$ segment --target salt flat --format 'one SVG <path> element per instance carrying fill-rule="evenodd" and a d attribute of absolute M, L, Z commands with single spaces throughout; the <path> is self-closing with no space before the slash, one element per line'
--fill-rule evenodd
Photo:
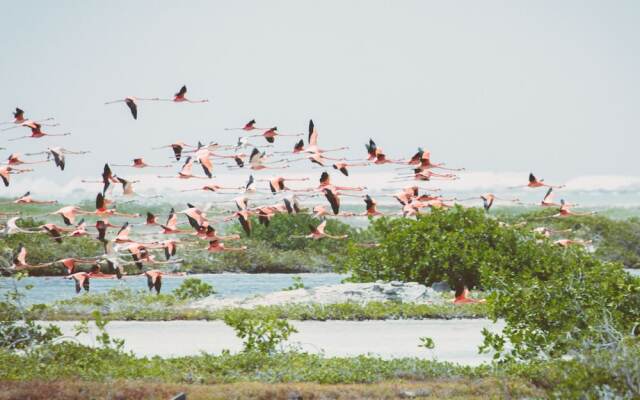
<path fill-rule="evenodd" d="M 427 320 L 347 321 L 291 321 L 298 331 L 287 343 L 300 346 L 305 351 L 317 353 L 323 351 L 326 356 L 352 356 L 366 354 L 374 354 L 384 358 L 411 357 L 421 357 L 470 365 L 476 365 L 491 359 L 490 355 L 479 355 L 477 350 L 482 341 L 481 329 L 486 328 L 496 333 L 504 326 L 500 323 L 494 324 L 488 319 L 462 319 L 446 320 L 433 319 Z M 125 349 L 133 351 L 136 355 L 169 357 L 195 355 L 204 352 L 218 354 L 225 348 L 235 352 L 241 350 L 241 342 L 235 335 L 234 331 L 221 321 L 111 321 L 106 329 L 113 337 L 125 339 Z M 73 327 L 78 323 L 73 321 L 55 321 L 49 322 L 59 326 L 65 334 L 85 344 L 93 344 L 96 331 L 92 325 L 89 335 L 81 335 L 75 338 Z M 430 351 L 418 346 L 419 338 L 425 336 L 432 338 L 436 347 Z"/>

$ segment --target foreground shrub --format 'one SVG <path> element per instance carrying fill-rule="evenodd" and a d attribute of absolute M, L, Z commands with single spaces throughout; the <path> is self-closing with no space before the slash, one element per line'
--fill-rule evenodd
<path fill-rule="evenodd" d="M 213 286 L 199 279 L 195 278 L 187 278 L 183 280 L 180 286 L 173 291 L 173 295 L 177 298 L 181 300 L 195 300 L 210 296 L 216 293 Z"/>
<path fill-rule="evenodd" d="M 485 348 L 491 348 L 497 351 L 496 357 L 504 356 L 520 359 L 529 359 L 539 357 L 559 357 L 574 349 L 584 340 L 592 340 L 599 337 L 597 328 L 603 324 L 606 318 L 617 331 L 629 332 L 640 320 L 640 281 L 624 272 L 621 265 L 604 263 L 588 254 L 581 248 L 558 249 L 554 247 L 540 245 L 531 241 L 523 241 L 519 246 L 520 251 L 512 252 L 509 262 L 482 267 L 483 286 L 492 290 L 487 298 L 489 315 L 495 320 L 502 319 L 507 323 L 501 335 L 485 333 Z M 536 254 L 532 258 L 527 254 Z"/>
<path fill-rule="evenodd" d="M 275 352 L 278 345 L 287 340 L 291 334 L 298 331 L 284 319 L 277 318 L 271 315 L 261 316 L 257 316 L 246 310 L 239 309 L 226 313 L 224 317 L 224 322 L 235 330 L 237 336 L 243 340 L 244 351 L 249 352 L 256 351 L 262 354 L 271 354 Z"/>

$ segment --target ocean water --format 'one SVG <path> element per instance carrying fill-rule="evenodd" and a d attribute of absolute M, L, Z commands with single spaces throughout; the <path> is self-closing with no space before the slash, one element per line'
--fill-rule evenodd
<path fill-rule="evenodd" d="M 310 288 L 319 286 L 337 284 L 347 277 L 347 275 L 330 273 L 280 274 L 261 274 L 223 273 L 221 274 L 195 274 L 184 276 L 168 276 L 163 279 L 162 293 L 169 293 L 180 285 L 185 278 L 194 277 L 212 285 L 220 297 L 244 297 L 278 291 L 282 290 L 292 285 L 294 276 L 301 277 L 305 286 Z M 45 304 L 60 300 L 70 299 L 76 296 L 75 289 L 75 283 L 62 277 L 30 277 L 17 281 L 3 276 L 0 280 L 0 295 L 13 288 L 15 283 L 27 296 L 23 299 L 24 304 Z M 129 288 L 135 290 L 147 290 L 147 279 L 141 275 L 134 277 L 126 277 L 122 280 L 110 279 L 94 279 L 90 281 L 91 286 L 90 293 L 103 293 L 113 288 Z M 28 286 L 32 286 L 31 290 L 23 290 Z"/>

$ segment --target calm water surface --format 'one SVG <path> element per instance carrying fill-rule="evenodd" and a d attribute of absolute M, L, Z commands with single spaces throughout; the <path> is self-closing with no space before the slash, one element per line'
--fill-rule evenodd
<path fill-rule="evenodd" d="M 330 273 L 280 274 L 259 274 L 224 273 L 220 274 L 196 274 L 185 276 L 167 277 L 163 279 L 162 293 L 168 293 L 179 286 L 186 277 L 194 277 L 213 285 L 218 295 L 222 297 L 242 297 L 279 291 L 292 285 L 292 277 L 297 276 L 301 277 L 305 286 L 310 287 L 337 284 L 347 277 L 347 275 Z M 28 285 L 34 285 L 31 290 L 26 291 L 24 302 L 28 304 L 49 303 L 59 300 L 68 299 L 76 296 L 74 282 L 60 277 L 28 277 L 17 282 L 18 286 L 23 289 Z M 91 293 L 103 293 L 114 287 L 123 288 L 130 288 L 134 290 L 147 290 L 145 277 L 126 277 L 122 280 L 102 279 L 91 279 Z M 13 287 L 14 281 L 8 278 L 0 278 L 0 294 Z"/>

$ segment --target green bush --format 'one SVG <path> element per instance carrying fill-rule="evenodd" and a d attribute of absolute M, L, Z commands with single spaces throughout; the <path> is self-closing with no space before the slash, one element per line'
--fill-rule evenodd
<path fill-rule="evenodd" d="M 177 298 L 181 300 L 195 300 L 210 296 L 216 293 L 215 292 L 214 287 L 209 284 L 199 279 L 195 278 L 186 278 L 181 284 L 180 286 L 173 291 L 173 295 Z"/>
<path fill-rule="evenodd" d="M 580 248 L 558 249 L 557 247 L 541 245 L 531 241 L 525 241 L 520 244 L 518 251 L 511 253 L 511 262 L 490 266 L 484 266 L 482 270 L 483 285 L 492 290 L 487 299 L 489 315 L 495 320 L 502 319 L 507 323 L 501 334 L 485 333 L 485 348 L 496 350 L 496 357 L 504 356 L 519 359 L 529 359 L 539 357 L 560 357 L 575 348 L 578 343 L 598 336 L 597 328 L 607 317 L 617 330 L 629 332 L 640 320 L 640 281 L 624 272 L 620 264 L 607 264 L 591 256 Z M 505 346 L 509 341 L 510 349 Z"/>
<path fill-rule="evenodd" d="M 275 352 L 278 345 L 287 340 L 290 335 L 298 331 L 284 319 L 280 319 L 270 315 L 257 317 L 248 310 L 239 309 L 226 313 L 224 317 L 224 322 L 235 330 L 237 336 L 243 340 L 244 351 L 249 352 L 256 351 L 261 354 L 271 354 Z"/>
<path fill-rule="evenodd" d="M 471 288 L 480 285 L 480 269 L 484 266 L 491 267 L 496 265 L 510 262 L 511 253 L 516 250 L 522 237 L 522 233 L 515 229 L 503 227 L 494 219 L 488 217 L 478 209 L 456 207 L 450 211 L 436 210 L 415 219 L 381 218 L 372 222 L 369 228 L 369 234 L 379 243 L 379 247 L 365 247 L 355 243 L 350 244 L 342 268 L 343 272 L 351 273 L 351 280 L 358 281 L 392 280 L 413 281 L 429 285 L 439 281 L 448 281 L 451 286 L 466 285 Z"/>

